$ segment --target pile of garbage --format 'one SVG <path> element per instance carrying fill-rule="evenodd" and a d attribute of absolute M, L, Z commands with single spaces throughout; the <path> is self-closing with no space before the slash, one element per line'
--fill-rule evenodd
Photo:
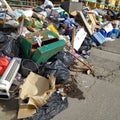
<path fill-rule="evenodd" d="M 68 6 L 67 10 L 68 3 L 64 2 L 57 8 L 50 0 L 45 0 L 44 4 L 34 8 L 11 8 L 6 1 L 1 2 L 0 13 L 0 73 L 1 77 L 0 84 L 0 99 L 4 99 L 9 100 L 16 97 L 19 97 L 19 102 L 18 119 L 29 120 L 45 120 L 49 119 L 53 117 L 60 112 L 68 107 L 68 102 L 67 97 L 77 98 L 79 99 L 85 99 L 82 91 L 78 87 L 77 82 L 72 78 L 73 74 L 71 73 L 81 72 L 85 74 L 94 74 L 94 70 L 92 66 L 88 63 L 86 59 L 90 56 L 91 47 L 96 47 L 101 45 L 108 40 L 112 41 L 120 37 L 120 22 L 119 20 L 120 16 L 119 12 L 111 10 L 99 9 L 91 9 L 87 7 L 81 2 L 79 3 L 73 2 L 73 6 L 79 4 L 79 8 L 71 10 Z"/>

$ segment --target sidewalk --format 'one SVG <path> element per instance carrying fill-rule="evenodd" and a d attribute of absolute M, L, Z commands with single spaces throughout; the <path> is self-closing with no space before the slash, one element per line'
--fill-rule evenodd
<path fill-rule="evenodd" d="M 120 95 L 120 88 L 115 86 L 110 83 L 104 81 L 98 80 L 97 80 L 95 84 L 90 90 L 87 94 L 85 100 L 81 100 L 81 101 L 74 99 L 69 99 L 69 105 L 68 109 L 67 109 L 53 118 L 52 120 L 119 120 L 120 118 L 120 113 L 119 115 L 120 107 L 120 101 L 119 103 Z"/>
<path fill-rule="evenodd" d="M 118 46 L 120 45 L 120 41 L 119 40 L 111 43 L 109 42 L 106 43 L 100 48 L 104 50 L 101 50 L 93 48 L 91 51 L 91 54 L 89 60 L 95 67 L 96 72 L 95 73 L 95 77 L 90 76 L 86 75 L 80 74 L 77 78 L 80 84 L 80 88 L 84 91 L 86 99 L 81 101 L 74 99 L 69 99 L 69 105 L 68 109 L 67 109 L 58 115 L 53 118 L 52 120 L 119 120 L 120 118 L 120 113 L 119 115 L 120 107 L 120 101 L 119 103 L 120 95 L 120 82 L 119 78 L 120 72 L 120 56 L 119 52 L 120 50 Z"/>

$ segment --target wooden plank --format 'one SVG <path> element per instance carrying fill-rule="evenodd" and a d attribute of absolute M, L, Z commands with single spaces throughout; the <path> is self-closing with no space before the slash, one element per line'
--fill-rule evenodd
<path fill-rule="evenodd" d="M 93 34 L 93 32 L 90 28 L 88 23 L 85 18 L 82 12 L 83 11 L 79 11 L 78 13 L 82 20 L 88 33 L 91 35 Z"/>
<path fill-rule="evenodd" d="M 9 5 L 6 0 L 1 0 L 1 2 L 3 2 L 6 6 L 8 10 L 9 13 L 12 13 L 13 11 L 11 7 Z"/>

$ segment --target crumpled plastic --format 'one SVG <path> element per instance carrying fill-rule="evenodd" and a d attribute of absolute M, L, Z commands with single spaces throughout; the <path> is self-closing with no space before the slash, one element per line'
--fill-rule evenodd
<path fill-rule="evenodd" d="M 52 95 L 48 100 L 46 104 L 41 107 L 39 107 L 37 111 L 32 117 L 24 119 L 22 120 L 48 120 L 52 118 L 59 113 L 68 107 L 68 101 L 66 97 L 62 97 L 61 95 L 56 92 L 52 94 Z"/>

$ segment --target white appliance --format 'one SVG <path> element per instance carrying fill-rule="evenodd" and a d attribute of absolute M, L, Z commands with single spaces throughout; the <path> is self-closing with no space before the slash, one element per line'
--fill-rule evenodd
<path fill-rule="evenodd" d="M 0 79 L 0 99 L 10 99 L 10 93 L 9 92 L 10 88 L 14 81 L 17 73 L 19 69 L 21 63 L 21 59 L 16 57 L 12 58 L 12 59 L 9 64 L 7 68 L 4 73 Z"/>

